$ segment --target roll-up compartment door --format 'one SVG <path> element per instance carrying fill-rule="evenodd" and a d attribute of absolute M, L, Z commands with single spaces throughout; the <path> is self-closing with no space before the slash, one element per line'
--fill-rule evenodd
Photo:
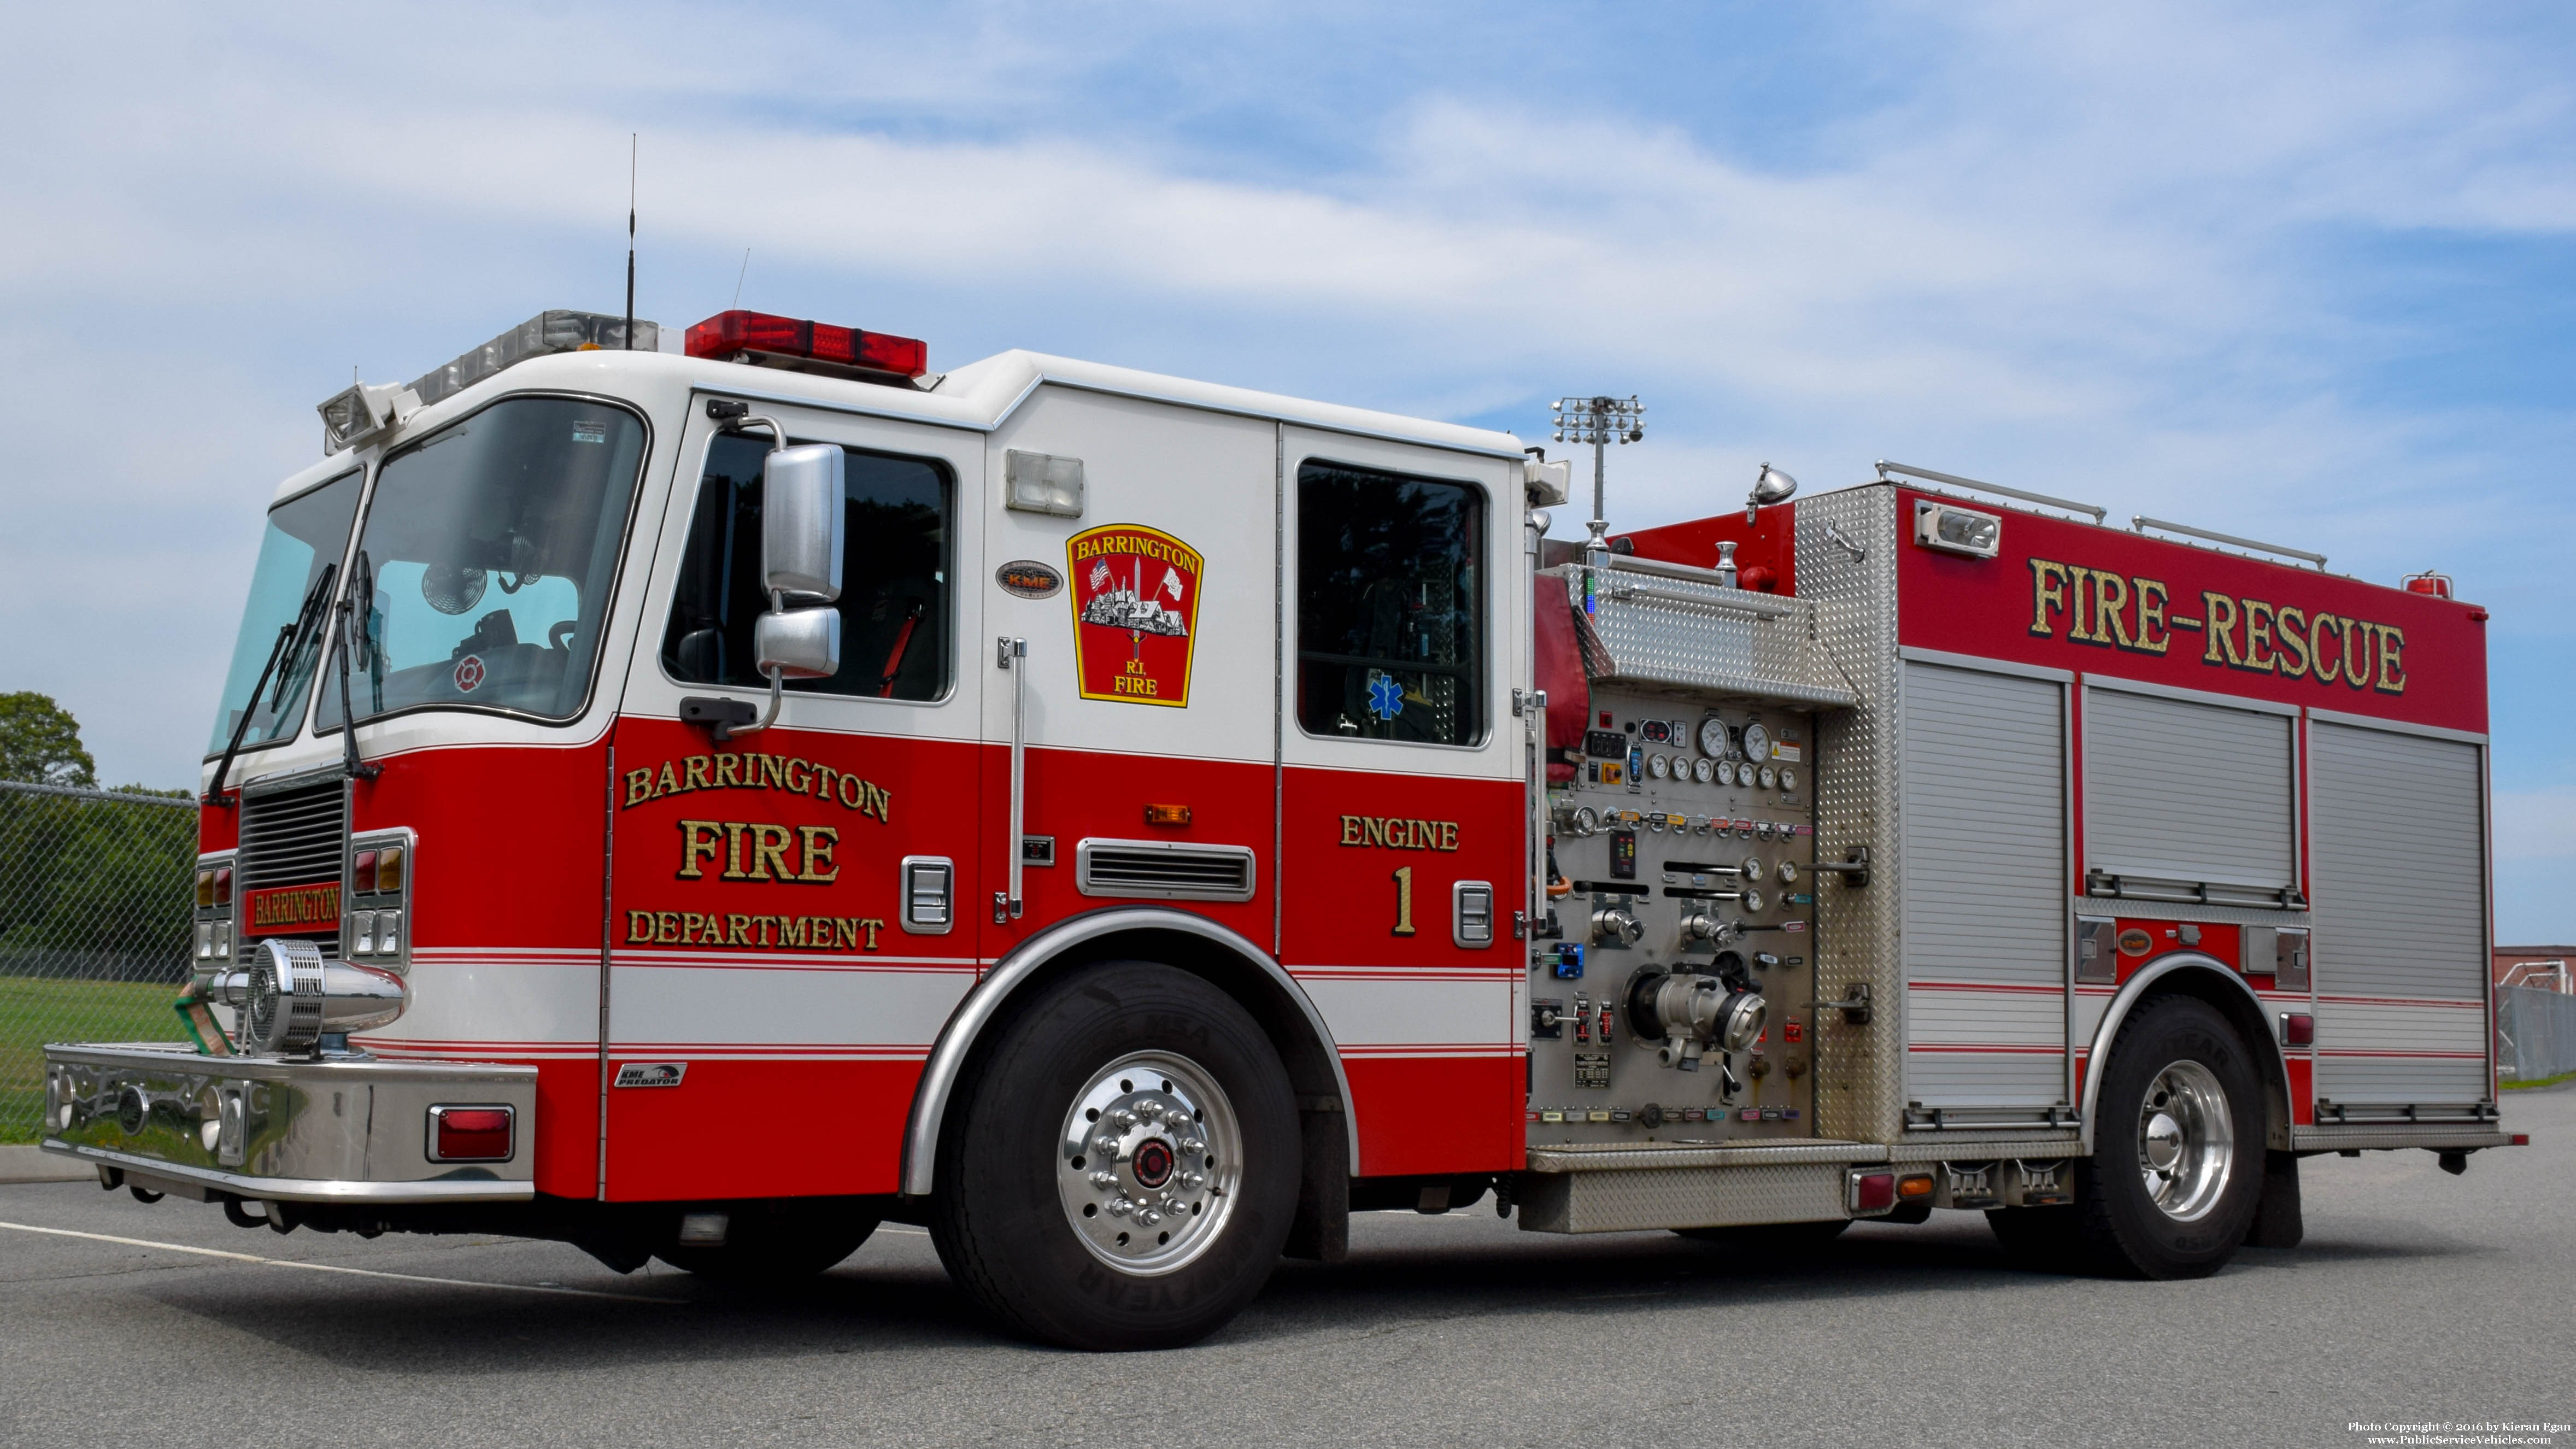
<path fill-rule="evenodd" d="M 2468 1104 L 2486 1099 L 2487 918 L 2483 771 L 2479 745 L 2318 721 L 2311 725 L 2315 923 L 2312 976 L 2317 997 L 2316 1096 L 2347 1104 Z"/>
<path fill-rule="evenodd" d="M 2296 805 L 2292 720 L 2285 715 L 2098 687 L 2085 691 L 2084 863 L 2089 877 L 2119 877 L 2125 894 L 2173 897 L 2176 887 L 2208 887 L 2213 902 L 2249 904 L 2267 896 L 2272 903 L 2297 886 Z"/>
<path fill-rule="evenodd" d="M 2065 846 L 2064 686 L 2052 681 L 1917 662 L 1904 665 L 1902 780 L 1903 946 L 1907 987 L 1907 1100 L 1924 1108 L 2045 1107 L 2066 1100 L 2066 976 L 2069 878 Z"/>

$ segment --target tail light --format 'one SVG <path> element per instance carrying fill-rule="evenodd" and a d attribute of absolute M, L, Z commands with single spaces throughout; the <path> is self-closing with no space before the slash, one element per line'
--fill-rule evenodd
<path fill-rule="evenodd" d="M 436 1162 L 498 1162 L 510 1160 L 514 1152 L 515 1109 L 507 1105 L 434 1105 L 428 1109 L 428 1157 Z"/>
<path fill-rule="evenodd" d="M 1848 1179 L 1847 1201 L 1849 1210 L 1855 1215 L 1884 1213 L 1895 1205 L 1897 1176 L 1891 1172 L 1854 1172 Z"/>
<path fill-rule="evenodd" d="M 2281 1013 L 2281 1039 L 2285 1046 L 2312 1046 L 2315 1040 L 2314 1017 L 2310 1013 Z"/>

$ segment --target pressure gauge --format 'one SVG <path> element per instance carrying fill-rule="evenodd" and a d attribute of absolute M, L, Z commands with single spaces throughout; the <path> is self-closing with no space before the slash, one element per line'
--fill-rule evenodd
<path fill-rule="evenodd" d="M 1715 768 L 1715 762 L 1705 757 L 1692 764 L 1693 776 L 1698 783 L 1706 784 L 1712 780 Z"/>
<path fill-rule="evenodd" d="M 1740 787 L 1751 787 L 1755 780 L 1755 770 L 1753 765 L 1746 761 L 1737 761 L 1734 766 L 1735 783 Z"/>
<path fill-rule="evenodd" d="M 1765 764 L 1758 770 L 1758 779 L 1760 787 L 1766 790 L 1775 788 L 1778 778 L 1775 768 Z"/>
<path fill-rule="evenodd" d="M 1740 866 L 1740 877 L 1747 882 L 1759 882 L 1764 878 L 1765 867 L 1760 857 L 1748 857 Z"/>
<path fill-rule="evenodd" d="M 1747 913 L 1758 914 L 1766 908 L 1766 901 L 1762 891 L 1748 886 L 1741 894 L 1741 905 Z"/>
<path fill-rule="evenodd" d="M 1669 772 L 1667 758 L 1660 754 L 1649 754 L 1646 761 L 1648 772 L 1655 779 L 1665 779 Z"/>
<path fill-rule="evenodd" d="M 1561 802 L 1555 810 L 1555 819 L 1562 833 L 1573 838 L 1587 838 L 1597 833 L 1600 827 L 1598 812 L 1591 806 L 1567 806 Z"/>
<path fill-rule="evenodd" d="M 1728 730 L 1722 719 L 1713 715 L 1701 720 L 1697 734 L 1698 745 L 1702 754 L 1713 759 L 1724 757 L 1728 746 Z"/>
<path fill-rule="evenodd" d="M 1777 879 L 1784 887 L 1795 884 L 1799 876 L 1798 868 L 1794 861 L 1784 860 L 1776 868 Z"/>
<path fill-rule="evenodd" d="M 1693 777 L 1692 761 L 1686 755 L 1675 754 L 1669 758 L 1670 775 L 1676 782 L 1690 782 Z"/>
<path fill-rule="evenodd" d="M 1769 760 L 1771 752 L 1770 736 L 1764 726 L 1757 722 L 1746 724 L 1743 733 L 1743 752 L 1748 760 L 1759 762 Z"/>
<path fill-rule="evenodd" d="M 1797 788 L 1797 776 L 1794 769 L 1785 766 L 1778 769 L 1779 787 L 1783 790 L 1793 790 Z"/>

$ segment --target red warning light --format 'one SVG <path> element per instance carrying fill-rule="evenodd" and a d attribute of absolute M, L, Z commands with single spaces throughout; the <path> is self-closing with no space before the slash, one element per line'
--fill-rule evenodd
<path fill-rule="evenodd" d="M 685 350 L 689 357 L 728 361 L 743 353 L 762 353 L 916 378 L 926 373 L 926 344 L 920 340 L 743 310 L 723 312 L 686 329 Z"/>

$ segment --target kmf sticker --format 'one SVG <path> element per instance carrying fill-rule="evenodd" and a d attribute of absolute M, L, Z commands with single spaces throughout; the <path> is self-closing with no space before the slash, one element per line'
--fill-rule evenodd
<path fill-rule="evenodd" d="M 1178 707 L 1187 706 L 1195 640 L 1195 619 L 1203 562 L 1202 555 L 1166 533 L 1136 525 L 1109 525 L 1072 536 L 1067 545 L 1079 688 L 1081 698 Z"/>
<path fill-rule="evenodd" d="M 2149 933 L 2141 928 L 2131 927 L 2121 932 L 2118 939 L 2119 950 L 2124 954 L 2132 956 L 2144 956 L 2151 948 L 2154 940 Z"/>

